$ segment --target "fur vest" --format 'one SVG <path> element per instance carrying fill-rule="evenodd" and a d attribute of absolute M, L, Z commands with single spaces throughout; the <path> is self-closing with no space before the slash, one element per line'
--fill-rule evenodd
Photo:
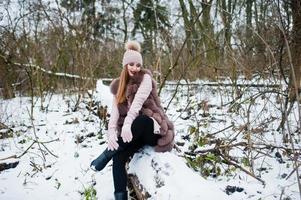
<path fill-rule="evenodd" d="M 152 90 L 150 94 L 144 103 L 139 113 L 147 116 L 151 117 L 157 121 L 160 126 L 160 133 L 161 137 L 158 141 L 158 143 L 155 147 L 156 152 L 161 152 L 170 151 L 174 144 L 174 127 L 172 122 L 170 121 L 165 113 L 158 96 L 156 83 L 152 78 Z M 136 93 L 143 79 L 144 74 L 146 73 L 152 76 L 148 70 L 142 70 L 132 78 L 131 76 L 127 85 L 126 90 L 126 101 L 123 103 L 117 105 L 119 113 L 119 116 L 117 124 L 118 128 L 117 129 L 120 134 L 123 124 L 124 120 L 131 105 L 134 99 Z M 111 92 L 116 96 L 119 84 L 119 78 L 113 80 L 110 86 Z"/>

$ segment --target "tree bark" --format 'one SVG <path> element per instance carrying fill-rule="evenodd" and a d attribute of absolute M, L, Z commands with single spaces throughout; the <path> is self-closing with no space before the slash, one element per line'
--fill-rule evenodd
<path fill-rule="evenodd" d="M 128 7 L 128 6 L 125 5 L 125 1 L 122 1 L 122 13 L 123 13 L 122 17 L 123 15 L 122 19 L 124 24 L 124 28 L 123 33 L 124 31 L 124 37 L 123 41 L 125 44 L 128 39 L 128 30 L 127 32 L 128 26 L 126 18 L 126 11 Z"/>
<path fill-rule="evenodd" d="M 300 92 L 301 84 L 300 80 L 301 70 L 301 18 L 301 1 L 299 0 L 291 0 L 291 5 L 293 21 L 292 36 L 292 41 L 291 50 L 293 69 L 291 69 L 291 70 L 289 82 L 289 86 L 290 90 L 289 97 L 290 101 L 295 101 L 297 96 L 298 92 Z"/>
<path fill-rule="evenodd" d="M 4 99 L 14 98 L 15 96 L 13 90 L 12 83 L 11 70 L 13 69 L 10 69 L 9 65 L 6 61 L 4 57 L 0 56 L 0 84 L 2 85 L 3 89 L 3 90 L 2 94 Z"/>
<path fill-rule="evenodd" d="M 254 44 L 252 40 L 252 37 L 253 33 L 252 35 L 253 30 L 252 21 L 252 12 L 253 0 L 246 0 L 246 32 L 247 44 L 246 42 L 247 46 L 247 49 L 253 50 L 254 48 Z"/>
<path fill-rule="evenodd" d="M 220 0 L 219 3 L 221 8 L 220 12 L 222 20 L 224 27 L 224 46 L 227 46 L 231 48 L 230 42 L 231 44 L 232 29 L 231 31 L 232 15 L 234 14 L 232 14 L 236 6 L 236 0 L 234 2 L 231 0 Z"/>
<path fill-rule="evenodd" d="M 181 7 L 182 15 L 184 23 L 186 37 L 190 37 L 188 38 L 187 39 L 187 48 L 191 53 L 192 48 L 191 35 L 192 29 L 190 21 L 188 15 L 189 17 L 189 14 L 186 7 L 184 2 L 183 0 L 179 0 L 180 6 Z"/>
<path fill-rule="evenodd" d="M 218 47 L 215 40 L 214 29 L 211 18 L 211 13 L 210 15 L 213 0 L 202 0 L 202 7 L 203 11 L 202 20 L 203 28 L 204 28 L 202 32 L 202 41 L 205 47 L 206 53 L 206 58 L 209 65 L 213 65 L 214 66 L 219 57 L 218 52 Z"/>

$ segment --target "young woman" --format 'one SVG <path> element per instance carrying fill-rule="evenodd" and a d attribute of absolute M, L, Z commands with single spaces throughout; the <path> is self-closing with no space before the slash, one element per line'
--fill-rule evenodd
<path fill-rule="evenodd" d="M 157 152 L 163 152 L 172 150 L 174 142 L 174 128 L 172 123 L 165 114 L 160 102 L 157 92 L 156 83 L 152 78 L 151 74 L 148 70 L 142 69 L 143 61 L 140 52 L 140 44 L 134 41 L 131 41 L 126 44 L 126 50 L 123 57 L 122 64 L 123 68 L 120 77 L 112 81 L 110 86 L 111 91 L 114 96 L 112 107 L 111 116 L 109 123 L 107 137 L 108 147 L 99 157 L 92 161 L 91 168 L 96 171 L 101 171 L 112 158 L 113 160 L 113 177 L 115 190 L 114 194 L 116 200 L 127 200 L 127 175 L 125 167 L 126 163 L 132 155 L 145 145 L 153 146 Z"/>

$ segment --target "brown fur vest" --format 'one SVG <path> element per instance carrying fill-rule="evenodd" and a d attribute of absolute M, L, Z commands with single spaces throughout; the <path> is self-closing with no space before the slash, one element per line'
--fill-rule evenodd
<path fill-rule="evenodd" d="M 149 96 L 144 103 L 139 114 L 143 114 L 153 118 L 157 121 L 160 126 L 160 135 L 162 136 L 158 141 L 158 143 L 155 149 L 157 152 L 161 152 L 170 151 L 174 144 L 174 127 L 172 122 L 168 118 L 163 109 L 159 98 L 157 92 L 156 82 L 152 79 L 152 90 Z M 123 124 L 124 120 L 130 107 L 132 103 L 136 93 L 143 79 L 145 73 L 152 75 L 148 70 L 141 70 L 138 74 L 130 78 L 129 82 L 126 89 L 126 102 L 117 105 L 119 113 L 118 126 L 118 131 L 120 134 Z M 116 96 L 119 84 L 119 77 L 118 79 L 114 79 L 110 86 L 111 92 Z"/>

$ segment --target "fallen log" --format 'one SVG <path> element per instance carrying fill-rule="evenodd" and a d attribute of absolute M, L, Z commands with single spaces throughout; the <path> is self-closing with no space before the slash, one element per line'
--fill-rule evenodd
<path fill-rule="evenodd" d="M 141 185 L 137 176 L 132 174 L 129 174 L 128 176 L 129 184 L 129 188 L 130 186 L 133 190 L 137 199 L 140 200 L 144 200 L 150 198 L 151 196 L 145 189 L 142 184 Z"/>
<path fill-rule="evenodd" d="M 10 162 L 0 163 L 0 172 L 11 168 L 15 168 L 19 163 L 19 161 L 15 161 L 17 162 Z"/>
<path fill-rule="evenodd" d="M 136 153 L 129 164 L 128 174 L 130 182 L 131 182 L 139 200 L 146 199 L 168 199 L 172 200 L 187 199 L 221 199 L 225 200 L 229 198 L 222 188 L 218 188 L 215 183 L 206 180 L 197 173 L 187 166 L 183 158 L 177 156 L 175 152 L 157 153 L 150 147 L 146 147 L 139 152 Z"/>

